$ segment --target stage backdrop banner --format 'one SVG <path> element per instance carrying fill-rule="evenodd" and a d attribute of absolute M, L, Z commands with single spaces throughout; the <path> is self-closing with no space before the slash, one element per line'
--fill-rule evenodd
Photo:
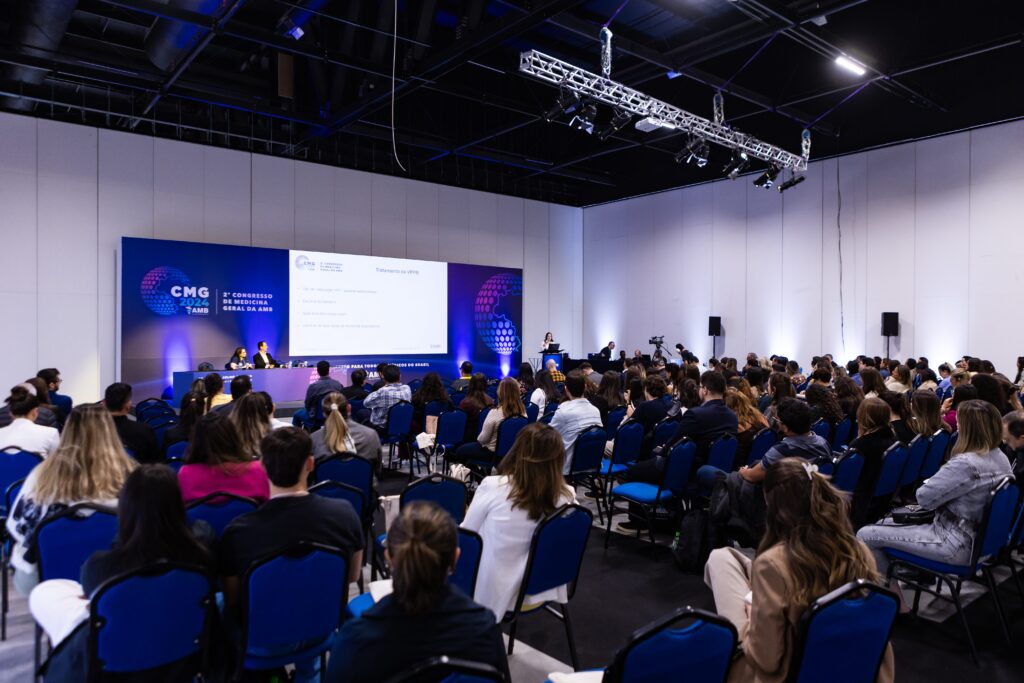
<path fill-rule="evenodd" d="M 517 269 L 302 251 L 295 251 L 123 237 L 121 241 L 119 310 L 121 379 L 134 385 L 136 401 L 149 396 L 169 396 L 173 372 L 195 371 L 205 361 L 221 372 L 237 347 L 245 347 L 251 360 L 263 340 L 277 361 L 297 363 L 329 360 L 335 373 L 347 377 L 356 368 L 366 369 L 373 381 L 377 363 L 390 362 L 402 367 L 404 381 L 436 370 L 445 378 L 457 377 L 459 364 L 466 359 L 490 377 L 503 376 L 516 369 L 521 358 L 523 272 Z M 316 355 L 291 354 L 290 330 L 303 330 L 299 349 Z M 372 353 L 374 334 L 379 335 L 380 354 Z M 302 396 L 273 396 L 276 401 L 294 400 Z"/>

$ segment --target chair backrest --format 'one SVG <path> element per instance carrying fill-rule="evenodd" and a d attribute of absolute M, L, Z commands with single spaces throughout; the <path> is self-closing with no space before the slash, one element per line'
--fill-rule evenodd
<path fill-rule="evenodd" d="M 764 428 L 757 433 L 753 438 L 747 464 L 751 466 L 758 462 L 760 462 L 768 451 L 777 442 L 777 436 L 775 432 L 769 428 Z"/>
<path fill-rule="evenodd" d="M 618 429 L 625 417 L 627 412 L 625 407 L 621 407 L 609 411 L 608 417 L 607 430 L 607 434 L 616 434 Z"/>
<path fill-rule="evenodd" d="M 143 421 L 147 420 L 146 416 L 150 414 L 157 414 L 169 412 L 174 415 L 174 410 L 167 402 L 162 399 L 154 397 L 150 397 L 136 403 L 134 412 L 137 419 Z"/>
<path fill-rule="evenodd" d="M 324 481 L 332 481 L 352 486 L 362 492 L 367 506 L 359 512 L 361 517 L 365 517 L 372 502 L 372 489 L 373 467 L 371 462 L 360 456 L 346 452 L 332 455 L 316 464 L 314 470 L 314 477 L 317 482 Z"/>
<path fill-rule="evenodd" d="M 491 409 L 490 407 L 483 407 L 480 411 L 478 415 L 478 419 L 476 427 L 476 434 L 479 435 L 482 431 L 483 426 L 487 416 L 490 413 Z"/>
<path fill-rule="evenodd" d="M 0 486 L 5 491 L 14 481 L 24 480 L 35 466 L 42 462 L 42 456 L 36 453 L 24 450 L 14 445 L 0 450 Z"/>
<path fill-rule="evenodd" d="M 402 672 L 388 679 L 383 683 L 486 683 L 490 682 L 507 683 L 504 674 L 494 667 L 488 664 L 453 658 L 446 656 L 439 656 L 416 664 Z"/>
<path fill-rule="evenodd" d="M 173 470 L 176 474 L 180 472 L 181 469 L 184 465 L 184 458 L 180 457 L 169 457 L 165 463 L 165 464 Z"/>
<path fill-rule="evenodd" d="M 620 425 L 616 433 L 611 460 L 613 464 L 624 464 L 634 460 L 640 455 L 644 434 L 644 427 L 640 422 L 630 421 Z"/>
<path fill-rule="evenodd" d="M 690 607 L 683 607 L 635 632 L 626 645 L 617 654 L 605 674 L 605 681 L 612 683 L 641 683 L 682 680 L 723 682 L 727 679 L 738 637 L 735 627 L 727 620 L 715 614 Z"/>
<path fill-rule="evenodd" d="M 495 456 L 496 460 L 502 459 L 508 452 L 511 448 L 520 432 L 524 428 L 529 424 L 527 418 L 520 416 L 511 416 L 505 418 L 499 423 L 497 433 L 498 435 Z"/>
<path fill-rule="evenodd" d="M 515 612 L 519 611 L 526 595 L 536 595 L 557 587 L 568 584 L 570 597 L 572 596 L 582 563 L 585 549 L 592 525 L 593 513 L 578 504 L 561 506 L 538 524 L 532 536 L 526 568 L 516 604 Z"/>
<path fill-rule="evenodd" d="M 816 683 L 822 681 L 833 683 L 858 683 L 875 680 L 884 655 L 899 606 L 898 598 L 888 590 L 865 580 L 858 580 L 847 584 L 815 601 L 804 613 L 801 622 L 795 650 L 787 680 L 791 683 Z"/>
<path fill-rule="evenodd" d="M 530 423 L 533 423 L 537 421 L 539 413 L 539 407 L 536 403 L 529 402 L 526 406 L 527 418 Z"/>
<path fill-rule="evenodd" d="M 72 506 L 42 520 L 35 530 L 35 541 L 37 550 L 39 577 L 41 581 L 60 578 L 79 581 L 81 565 L 96 551 L 108 549 L 117 535 L 118 526 L 115 509 L 91 503 L 80 503 Z"/>
<path fill-rule="evenodd" d="M 351 505 L 356 515 L 361 517 L 366 507 L 366 501 L 363 492 L 353 486 L 338 482 L 328 480 L 319 482 L 310 488 L 309 492 L 320 496 L 348 501 Z"/>
<path fill-rule="evenodd" d="M 482 538 L 477 532 L 459 527 L 458 532 L 458 543 L 460 554 L 454 570 L 449 578 L 450 584 L 459 588 L 470 598 L 474 597 L 476 583 L 482 556 L 483 542 Z"/>
<path fill-rule="evenodd" d="M 819 419 L 812 424 L 811 429 L 813 432 L 820 436 L 828 442 L 831 435 L 831 425 L 823 419 Z"/>
<path fill-rule="evenodd" d="M 909 454 L 907 446 L 900 441 L 890 446 L 883 455 L 882 465 L 874 486 L 872 497 L 878 497 L 890 495 L 898 489 Z"/>
<path fill-rule="evenodd" d="M 424 408 L 424 416 L 439 416 L 447 409 L 447 403 L 438 400 L 434 400 L 427 403 Z"/>
<path fill-rule="evenodd" d="M 927 452 L 929 446 L 929 442 L 923 435 L 916 435 L 909 445 L 907 461 L 900 482 L 900 487 L 907 486 L 915 483 L 919 479 Z"/>
<path fill-rule="evenodd" d="M 328 637 L 341 623 L 348 593 L 348 562 L 340 549 L 320 544 L 300 543 L 280 553 L 253 563 L 245 573 L 242 594 L 243 652 L 279 649 L 296 643 Z"/>
<path fill-rule="evenodd" d="M 434 473 L 410 483 L 402 492 L 399 501 L 400 508 L 408 503 L 416 501 L 425 501 L 433 503 L 445 510 L 451 515 L 457 524 L 462 522 L 465 514 L 467 489 L 464 482 L 438 473 Z"/>
<path fill-rule="evenodd" d="M 844 417 L 841 421 L 837 423 L 835 427 L 831 446 L 834 451 L 838 451 L 843 449 L 849 443 L 853 427 L 853 421 L 848 417 Z"/>
<path fill-rule="evenodd" d="M 577 438 L 573 447 L 573 454 L 570 466 L 570 478 L 581 475 L 598 473 L 604 455 L 604 451 L 608 436 L 602 427 L 594 426 L 583 431 Z"/>
<path fill-rule="evenodd" d="M 4 509 L 8 515 L 13 509 L 14 503 L 18 496 L 23 485 L 24 485 L 25 479 L 20 479 L 13 482 L 6 488 L 4 496 Z"/>
<path fill-rule="evenodd" d="M 186 515 L 190 522 L 203 520 L 210 524 L 218 538 L 222 535 L 227 526 L 238 516 L 256 510 L 259 504 L 254 499 L 225 492 L 215 492 L 191 502 L 186 507 Z"/>
<path fill-rule="evenodd" d="M 183 459 L 187 450 L 189 445 L 189 441 L 180 441 L 168 446 L 166 453 L 166 459 L 181 458 Z"/>
<path fill-rule="evenodd" d="M 440 446 L 453 447 L 463 442 L 465 435 L 467 415 L 464 411 L 456 409 L 451 411 L 444 412 L 439 416 L 435 443 Z"/>
<path fill-rule="evenodd" d="M 672 418 L 668 417 L 656 423 L 653 433 L 651 445 L 655 447 L 665 445 L 669 440 L 674 435 L 678 425 L 678 421 Z"/>
<path fill-rule="evenodd" d="M 738 444 L 736 437 L 731 434 L 724 434 L 718 438 L 710 445 L 708 453 L 708 464 L 716 467 L 726 472 L 730 472 L 734 469 Z"/>
<path fill-rule="evenodd" d="M 410 434 L 414 410 L 411 403 L 403 400 L 391 406 L 388 410 L 386 431 L 388 438 L 396 438 L 408 436 Z"/>
<path fill-rule="evenodd" d="M 213 601 L 213 586 L 210 577 L 201 567 L 163 561 L 107 580 L 95 591 L 90 601 L 89 668 L 91 680 L 99 680 L 100 672 L 136 672 L 161 666 L 196 656 L 194 673 L 198 673 L 203 662 L 198 656 L 206 646 Z"/>
<path fill-rule="evenodd" d="M 696 443 L 688 438 L 684 438 L 672 448 L 668 455 L 669 459 L 664 470 L 663 480 L 661 488 L 670 491 L 675 495 L 682 495 L 685 490 L 691 474 L 696 456 L 697 448 Z"/>
<path fill-rule="evenodd" d="M 450 394 L 453 403 L 457 408 L 466 397 L 466 392 L 458 392 L 458 391 Z"/>
<path fill-rule="evenodd" d="M 414 394 L 422 385 L 422 379 L 413 379 L 408 382 L 408 387 L 409 385 L 410 392 Z"/>
<path fill-rule="evenodd" d="M 946 453 L 950 444 L 950 435 L 947 431 L 940 429 L 935 432 L 930 438 L 928 448 L 922 466 L 920 474 L 920 479 L 928 479 L 938 471 L 945 460 Z"/>
<path fill-rule="evenodd" d="M 991 491 L 974 543 L 972 566 L 976 566 L 978 562 L 995 555 L 1009 544 L 1019 496 L 1019 489 L 1013 483 L 1013 478 L 1009 476 L 1002 479 Z"/>
<path fill-rule="evenodd" d="M 855 449 L 847 450 L 843 457 L 836 464 L 832 480 L 833 485 L 840 490 L 850 493 L 855 491 L 860 480 L 864 465 L 864 457 Z"/>

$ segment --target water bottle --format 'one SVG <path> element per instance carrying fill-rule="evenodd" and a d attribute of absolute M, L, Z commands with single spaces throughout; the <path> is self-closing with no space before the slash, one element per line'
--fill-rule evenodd
<path fill-rule="evenodd" d="M 676 531 L 674 538 L 670 546 L 671 550 L 675 551 L 678 548 L 680 539 L 680 531 Z"/>

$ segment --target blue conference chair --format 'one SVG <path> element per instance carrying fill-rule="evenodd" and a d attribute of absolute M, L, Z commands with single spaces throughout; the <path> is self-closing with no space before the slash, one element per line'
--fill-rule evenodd
<path fill-rule="evenodd" d="M 458 543 L 460 551 L 460 555 L 455 568 L 449 579 L 450 584 L 462 590 L 468 597 L 473 598 L 475 594 L 475 589 L 482 555 L 483 545 L 482 537 L 477 533 L 471 530 L 458 527 Z"/>
<path fill-rule="evenodd" d="M 403 400 L 391 406 L 388 411 L 383 442 L 389 449 L 389 467 L 392 466 L 396 449 L 399 454 L 399 469 L 401 465 L 402 454 L 401 449 L 402 445 L 408 445 L 410 452 L 410 481 L 413 475 L 413 468 L 417 461 L 412 451 L 412 424 L 414 409 L 411 403 Z"/>
<path fill-rule="evenodd" d="M 690 438 L 684 438 L 672 448 L 667 457 L 663 471 L 662 480 L 658 485 L 641 482 L 631 482 L 618 485 L 611 489 L 607 504 L 608 509 L 605 548 L 607 548 L 611 532 L 612 518 L 616 512 L 623 512 L 631 517 L 635 516 L 628 507 L 616 509 L 615 500 L 622 500 L 638 506 L 643 512 L 651 544 L 656 544 L 653 533 L 653 515 L 658 508 L 668 509 L 670 504 L 684 496 L 696 455 L 696 444 Z M 637 537 L 641 534 L 638 528 Z"/>
<path fill-rule="evenodd" d="M 721 470 L 728 473 L 735 469 L 736 454 L 738 447 L 738 442 L 734 435 L 730 434 L 724 434 L 713 441 L 709 448 L 707 464 L 716 467 Z"/>
<path fill-rule="evenodd" d="M 901 442 L 896 442 L 886 450 L 883 455 L 882 464 L 872 492 L 872 497 L 876 499 L 892 495 L 898 490 L 909 456 L 909 448 Z"/>
<path fill-rule="evenodd" d="M 480 477 L 489 475 L 492 470 L 497 467 L 513 446 L 519 433 L 529 424 L 527 418 L 519 415 L 505 417 L 498 425 L 496 449 L 492 455 L 485 450 L 481 450 L 481 457 L 469 461 L 468 465 L 475 476 Z"/>
<path fill-rule="evenodd" d="M 317 463 L 314 468 L 314 479 L 318 482 L 331 481 L 349 485 L 360 491 L 363 495 L 364 507 L 357 511 L 363 521 L 365 526 L 374 506 L 373 493 L 373 466 L 370 461 L 353 453 L 345 452 L 331 455 Z"/>
<path fill-rule="evenodd" d="M 167 430 L 178 423 L 178 417 L 173 414 L 169 415 L 163 415 L 152 420 L 147 423 L 152 429 L 157 441 L 158 447 L 163 448 L 164 437 Z"/>
<path fill-rule="evenodd" d="M 620 425 L 615 437 L 611 457 L 602 460 L 600 473 L 603 479 L 600 500 L 608 501 L 608 493 L 611 486 L 611 481 L 614 476 L 626 471 L 629 465 L 634 464 L 640 453 L 644 435 L 644 429 L 642 424 L 630 421 Z"/>
<path fill-rule="evenodd" d="M 441 455 L 447 466 L 447 453 L 454 450 L 464 442 L 467 420 L 467 414 L 459 408 L 443 413 L 439 416 L 435 444 L 430 456 Z"/>
<path fill-rule="evenodd" d="M 770 448 L 777 442 L 777 436 L 775 432 L 769 428 L 764 428 L 757 433 L 753 439 L 750 452 L 748 456 L 748 466 L 752 466 L 761 461 Z"/>
<path fill-rule="evenodd" d="M 651 446 L 656 447 L 665 446 L 675 433 L 678 425 L 678 421 L 670 417 L 666 417 L 655 425 Z"/>
<path fill-rule="evenodd" d="M 170 445 L 166 450 L 165 459 L 169 461 L 174 460 L 183 460 L 188 449 L 189 443 L 188 441 L 181 441 Z"/>
<path fill-rule="evenodd" d="M 103 680 L 104 674 L 124 674 L 148 670 L 185 660 L 192 675 L 200 673 L 204 667 L 214 601 L 212 579 L 201 567 L 162 561 L 113 578 L 99 587 L 90 599 L 89 665 L 86 680 L 91 682 Z"/>
<path fill-rule="evenodd" d="M 356 515 L 359 517 L 366 506 L 363 492 L 353 486 L 338 482 L 328 480 L 322 481 L 309 488 L 309 492 L 323 497 L 349 501 Z"/>
<path fill-rule="evenodd" d="M 490 407 L 485 407 L 480 410 L 478 416 L 476 428 L 476 435 L 478 436 L 482 431 L 484 423 L 488 414 L 490 413 L 491 409 Z"/>
<path fill-rule="evenodd" d="M 342 622 L 348 590 L 348 563 L 341 550 L 326 545 L 302 542 L 276 555 L 254 562 L 243 576 L 241 614 L 242 637 L 237 671 L 258 671 L 277 668 L 303 660 L 319 656 L 322 676 L 326 671 L 326 652 L 331 647 L 334 634 Z"/>
<path fill-rule="evenodd" d="M 787 679 L 788 683 L 814 683 L 827 680 L 831 683 L 861 683 L 875 680 L 884 657 L 899 606 L 897 595 L 873 583 L 862 579 L 847 584 L 818 599 L 806 609 L 801 619 L 796 647 Z"/>
<path fill-rule="evenodd" d="M 592 526 L 593 514 L 582 506 L 574 504 L 562 506 L 538 524 L 532 537 L 525 571 L 514 607 L 502 620 L 510 624 L 508 654 L 513 654 L 518 620 L 524 612 L 523 608 L 527 596 L 538 595 L 561 586 L 567 586 L 569 601 L 573 597 L 577 584 L 587 542 Z M 579 666 L 567 603 L 558 603 L 558 609 L 548 602 L 529 611 L 542 609 L 564 622 L 573 668 L 578 670 Z"/>
<path fill-rule="evenodd" d="M 971 581 L 987 587 L 994 601 L 1004 637 L 1008 644 L 1012 645 L 992 569 L 1010 542 L 1010 532 L 1013 526 L 1020 491 L 1012 482 L 1012 477 L 1005 477 L 992 490 L 976 533 L 971 560 L 966 565 L 953 565 L 917 556 L 907 551 L 889 548 L 883 549 L 890 559 L 888 574 L 890 580 L 898 567 L 908 567 L 920 573 L 932 576 L 940 583 L 936 589 L 914 577 L 900 577 L 915 589 L 913 612 L 917 613 L 921 591 L 953 602 L 965 631 L 974 663 L 978 663 L 977 649 L 963 610 L 960 595 L 963 582 Z M 939 591 L 943 584 L 949 587 L 948 595 Z M 976 576 L 980 570 L 985 583 Z"/>
<path fill-rule="evenodd" d="M 35 466 L 42 462 L 42 456 L 36 453 L 24 450 L 16 446 L 10 446 L 0 450 L 0 490 L 6 491 L 14 481 L 24 480 Z M 2 516 L 4 520 L 11 512 L 9 506 L 5 506 Z"/>
<path fill-rule="evenodd" d="M 946 454 L 949 448 L 951 439 L 949 432 L 939 429 L 930 437 L 927 451 L 921 468 L 920 477 L 922 480 L 927 479 L 934 475 L 945 461 Z"/>
<path fill-rule="evenodd" d="M 530 423 L 533 423 L 537 421 L 539 413 L 539 406 L 536 404 L 531 402 L 526 405 L 527 418 Z"/>
<path fill-rule="evenodd" d="M 256 500 L 226 492 L 215 492 L 188 503 L 186 507 L 186 516 L 191 523 L 201 519 L 211 525 L 217 538 L 220 538 L 227 526 L 237 517 L 257 509 L 258 505 Z"/>
<path fill-rule="evenodd" d="M 160 416 L 167 415 L 177 415 L 172 406 L 162 399 L 151 397 L 139 402 L 135 407 L 135 416 L 137 420 L 148 423 L 152 420 Z"/>
<path fill-rule="evenodd" d="M 907 461 L 899 483 L 900 488 L 914 485 L 919 480 L 929 445 L 929 441 L 923 435 L 917 435 L 910 443 L 908 447 L 908 452 Z"/>
<path fill-rule="evenodd" d="M 570 486 L 584 485 L 588 491 L 594 494 L 597 503 L 600 524 L 604 523 L 600 496 L 603 490 L 600 483 L 600 471 L 607 439 L 607 435 L 602 427 L 595 426 L 587 429 L 580 433 L 575 442 L 569 472 L 566 479 Z"/>
<path fill-rule="evenodd" d="M 0 641 L 6 640 L 6 619 L 9 608 L 9 547 L 10 541 L 7 536 L 5 523 L 0 529 L 0 572 L 2 576 L 0 587 L 0 633 Z M 7 511 L 11 511 L 24 483 L 25 479 L 20 479 L 10 484 L 7 488 L 4 496 L 5 510 L 4 517 L 6 517 Z M 0 524 L 6 521 L 0 519 Z"/>
<path fill-rule="evenodd" d="M 855 448 L 845 452 L 836 462 L 832 478 L 833 485 L 840 490 L 851 494 L 855 492 L 863 471 L 864 461 L 863 456 Z"/>
<path fill-rule="evenodd" d="M 609 411 L 606 428 L 607 434 L 615 434 L 625 418 L 627 412 L 625 407 L 621 407 Z"/>
<path fill-rule="evenodd" d="M 165 464 L 173 470 L 177 474 L 185 464 L 184 459 L 179 457 L 173 458 L 168 458 Z"/>
<path fill-rule="evenodd" d="M 840 451 L 846 448 L 851 439 L 853 431 L 853 422 L 850 417 L 845 417 L 835 426 L 831 445 L 832 451 Z"/>
<path fill-rule="evenodd" d="M 823 438 L 826 442 L 830 442 L 832 428 L 830 424 L 822 418 L 812 424 L 811 428 L 813 432 Z"/>
<path fill-rule="evenodd" d="M 43 519 L 36 528 L 37 567 L 40 581 L 59 579 L 80 580 L 81 567 L 95 551 L 108 549 L 116 536 L 118 528 L 115 509 L 92 503 L 80 503 L 69 507 Z M 35 631 L 35 644 L 34 659 L 35 671 L 39 670 L 41 649 L 42 631 L 37 624 Z"/>
<path fill-rule="evenodd" d="M 437 505 L 449 513 L 458 525 L 462 522 L 465 515 L 467 490 L 464 482 L 438 473 L 434 473 L 417 480 L 406 486 L 400 495 L 399 502 L 400 509 L 408 503 L 416 501 L 425 501 Z"/>
<path fill-rule="evenodd" d="M 613 661 L 605 671 L 604 680 L 610 683 L 647 683 L 657 681 L 672 681 L 680 679 L 721 683 L 727 679 L 738 639 L 735 627 L 727 620 L 715 614 L 687 606 L 677 609 L 670 614 L 634 632 L 625 646 L 616 653 Z"/>
<path fill-rule="evenodd" d="M 503 673 L 491 665 L 483 663 L 466 660 L 440 656 L 416 664 L 405 671 L 384 681 L 384 683 L 424 683 L 428 682 L 455 683 L 506 683 L 506 679 Z"/>

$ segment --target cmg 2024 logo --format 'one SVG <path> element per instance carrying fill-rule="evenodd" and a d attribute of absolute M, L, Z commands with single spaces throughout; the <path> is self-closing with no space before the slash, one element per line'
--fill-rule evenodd
<path fill-rule="evenodd" d="M 179 269 L 167 266 L 161 266 L 148 271 L 140 283 L 140 294 L 143 301 L 150 310 L 159 315 L 168 316 L 179 314 L 194 316 L 209 316 L 210 306 L 210 291 L 207 286 L 193 285 L 187 275 Z"/>

